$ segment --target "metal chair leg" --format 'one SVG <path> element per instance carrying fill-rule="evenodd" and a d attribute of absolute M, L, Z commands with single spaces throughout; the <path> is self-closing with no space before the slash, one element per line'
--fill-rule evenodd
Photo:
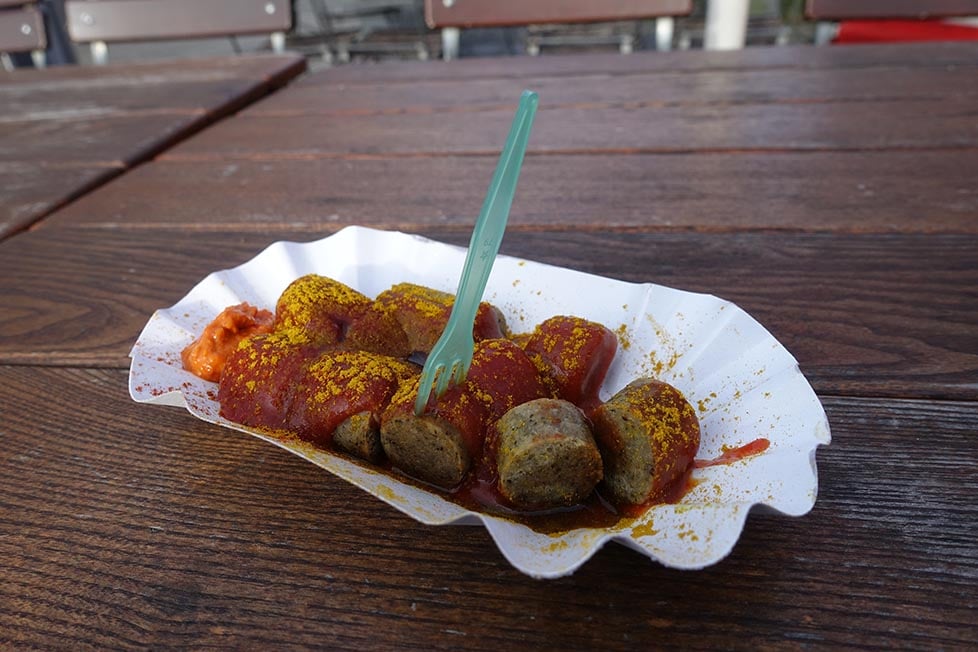
<path fill-rule="evenodd" d="M 660 17 L 655 20 L 655 46 L 657 51 L 668 51 L 672 50 L 672 44 L 674 35 L 675 21 L 673 17 Z"/>
<path fill-rule="evenodd" d="M 270 43 L 273 51 L 279 54 L 284 53 L 286 42 L 286 34 L 283 32 L 275 32 L 270 35 Z"/>
<path fill-rule="evenodd" d="M 620 37 L 619 46 L 619 53 L 623 55 L 627 55 L 632 53 L 634 49 L 634 36 L 631 34 L 625 34 Z"/>
<path fill-rule="evenodd" d="M 105 65 L 108 60 L 108 47 L 105 41 L 93 41 L 90 45 L 90 50 L 93 62 L 96 65 Z"/>
<path fill-rule="evenodd" d="M 815 45 L 821 46 L 830 44 L 834 38 L 838 35 L 839 27 L 838 23 L 825 21 L 818 21 L 816 25 L 814 40 Z"/>
<path fill-rule="evenodd" d="M 460 32 L 459 28 L 448 27 L 450 28 L 443 28 L 441 32 L 442 44 L 442 54 L 444 60 L 452 60 L 458 58 L 460 38 Z"/>
<path fill-rule="evenodd" d="M 748 0 L 709 0 L 706 11 L 706 22 L 704 32 L 704 50 L 726 50 L 741 49 L 745 46 L 746 38 L 746 32 L 750 4 Z"/>

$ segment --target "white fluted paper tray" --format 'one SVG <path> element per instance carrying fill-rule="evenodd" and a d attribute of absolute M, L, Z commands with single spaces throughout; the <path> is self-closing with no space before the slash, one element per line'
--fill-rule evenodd
<path fill-rule="evenodd" d="M 732 303 L 710 296 L 649 284 L 634 284 L 504 256 L 498 257 L 484 297 L 502 310 L 513 332 L 527 331 L 551 315 L 569 314 L 597 321 L 619 333 L 621 346 L 601 392 L 605 399 L 637 377 L 651 375 L 677 386 L 698 410 L 702 439 L 698 459 L 714 458 L 725 450 L 763 437 L 771 441 L 767 451 L 733 463 L 695 469 L 694 486 L 679 503 L 655 506 L 641 517 L 610 528 L 581 529 L 549 536 L 504 519 L 470 512 L 429 491 L 306 445 L 280 441 L 220 418 L 215 385 L 183 371 L 179 354 L 224 307 L 245 301 L 270 310 L 291 280 L 311 272 L 335 278 L 370 296 L 405 281 L 454 292 L 466 250 L 412 235 L 349 226 L 332 236 L 310 243 L 276 242 L 242 266 L 210 274 L 175 305 L 154 313 L 131 351 L 130 392 L 135 401 L 182 406 L 201 419 L 255 435 L 288 450 L 341 477 L 424 524 L 483 523 L 506 558 L 520 571 L 536 577 L 559 577 L 573 572 L 610 539 L 623 543 L 668 566 L 696 570 L 726 557 L 739 537 L 750 508 L 761 504 L 797 517 L 810 511 L 817 495 L 816 447 L 830 442 L 829 426 L 822 406 L 791 354 L 753 318 Z"/>

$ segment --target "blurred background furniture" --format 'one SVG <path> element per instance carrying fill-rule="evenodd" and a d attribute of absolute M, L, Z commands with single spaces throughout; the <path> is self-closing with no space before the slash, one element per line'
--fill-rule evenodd
<path fill-rule="evenodd" d="M 291 33 L 288 46 L 303 49 L 319 46 L 320 53 L 331 63 L 335 60 L 343 64 L 357 58 L 377 59 L 388 58 L 405 58 L 428 59 L 432 50 L 430 41 L 432 37 L 423 20 L 423 0 L 306 0 L 305 6 L 296 2 L 296 14 L 312 14 L 317 27 L 309 34 Z"/>
<path fill-rule="evenodd" d="M 104 64 L 108 57 L 108 43 L 172 39 L 187 39 L 226 36 L 232 39 L 241 34 L 268 34 L 272 51 L 283 52 L 285 45 L 285 34 L 293 25 L 293 11 L 289 0 L 69 0 L 66 3 L 66 18 L 69 33 L 73 41 L 90 44 L 93 63 Z"/>
<path fill-rule="evenodd" d="M 969 17 L 978 17 L 978 0 L 889 0 L 885 2 L 870 0 L 806 0 L 805 11 L 807 17 L 818 22 L 815 37 L 815 44 L 872 42 L 943 41 L 978 40 L 978 22 L 965 20 Z"/>
<path fill-rule="evenodd" d="M 441 29 L 443 59 L 456 58 L 459 50 L 460 30 L 475 27 L 500 27 L 603 22 L 654 19 L 656 49 L 670 49 L 674 30 L 674 17 L 689 14 L 692 10 L 692 0 L 624 0 L 606 1 L 584 0 L 540 0 L 534 3 L 522 0 L 425 0 L 425 18 L 429 27 Z M 590 43 L 587 38 L 570 34 L 551 34 L 541 33 L 528 37 L 526 49 L 529 54 L 538 54 L 541 48 L 554 45 L 585 45 Z M 612 35 L 622 53 L 629 53 L 635 48 L 635 36 L 627 34 Z"/>
<path fill-rule="evenodd" d="M 482 57 L 560 52 L 690 49 L 737 49 L 750 46 L 881 41 L 978 39 L 978 0 L 936 0 L 881 2 L 870 0 L 579 0 L 538 0 L 534 2 L 469 0 L 199 0 L 0 0 L 1 57 L 6 68 L 69 63 L 106 62 L 109 42 L 113 44 L 112 61 L 211 57 L 237 53 L 288 49 L 303 53 L 313 68 L 351 62 L 443 58 Z"/>
<path fill-rule="evenodd" d="M 42 14 L 37 2 L 21 0 L 0 0 L 0 57 L 4 69 L 11 70 L 16 66 L 11 54 L 28 54 L 36 67 L 43 67 L 45 63 L 45 50 L 47 43 Z"/>

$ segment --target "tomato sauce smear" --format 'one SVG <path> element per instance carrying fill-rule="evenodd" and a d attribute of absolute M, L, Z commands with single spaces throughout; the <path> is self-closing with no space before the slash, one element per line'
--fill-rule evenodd
<path fill-rule="evenodd" d="M 762 453 L 768 449 L 770 445 L 770 441 L 765 438 L 759 438 L 738 447 L 723 447 L 721 455 L 715 458 L 709 459 L 696 459 L 693 463 L 693 468 L 703 468 L 707 467 L 733 463 L 744 459 L 748 457 Z"/>

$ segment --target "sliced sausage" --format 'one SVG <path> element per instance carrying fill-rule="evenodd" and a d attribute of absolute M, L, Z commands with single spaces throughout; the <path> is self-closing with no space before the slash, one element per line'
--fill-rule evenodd
<path fill-rule="evenodd" d="M 543 398 L 521 404 L 511 409 L 496 423 L 492 446 L 497 470 L 500 493 L 518 509 L 537 510 L 570 506 L 580 502 L 590 494 L 602 478 L 602 461 L 588 424 L 581 410 L 567 401 Z"/>
<path fill-rule="evenodd" d="M 312 344 L 302 331 L 286 330 L 253 336 L 245 340 L 228 356 L 219 384 L 218 399 L 221 407 L 220 414 L 227 419 L 248 426 L 276 429 L 284 429 L 292 406 L 295 380 L 309 360 L 318 354 L 320 347 Z"/>
<path fill-rule="evenodd" d="M 350 323 L 345 335 L 343 342 L 345 348 L 365 351 L 382 354 L 397 358 L 406 358 L 413 352 L 405 332 L 389 307 L 375 301 L 360 315 Z"/>
<path fill-rule="evenodd" d="M 352 415 L 340 423 L 333 432 L 332 439 L 333 444 L 337 449 L 364 460 L 376 463 L 384 457 L 379 432 L 379 421 L 375 413 L 370 411 L 364 411 Z"/>
<path fill-rule="evenodd" d="M 336 280 L 316 274 L 308 274 L 293 281 L 281 294 L 276 306 L 275 330 L 296 330 L 303 331 L 318 344 L 327 345 L 336 344 L 342 340 L 350 324 L 368 310 L 373 302 L 365 295 Z"/>
<path fill-rule="evenodd" d="M 517 404 L 546 395 L 546 390 L 533 364 L 519 347 L 506 340 L 484 340 L 475 345 L 471 367 L 463 383 L 449 388 L 441 397 L 431 396 L 423 414 L 417 417 L 413 412 L 419 383 L 416 378 L 401 385 L 381 419 L 381 442 L 386 453 L 394 466 L 405 473 L 444 488 L 451 488 L 461 482 L 474 460 L 481 460 L 486 430 L 498 417 Z"/>
<path fill-rule="evenodd" d="M 680 480 L 691 464 L 699 447 L 700 431 L 695 411 L 679 390 L 666 383 L 646 378 L 632 382 L 591 414 L 596 439 L 604 461 L 604 487 L 611 499 L 622 505 L 638 505 L 657 500 L 672 483 Z"/>
<path fill-rule="evenodd" d="M 410 363 L 383 355 L 368 352 L 338 349 L 324 352 L 309 362 L 295 378 L 295 394 L 287 425 L 302 438 L 328 448 L 334 441 L 335 432 L 339 426 L 355 415 L 363 413 L 373 416 L 372 426 L 379 423 L 379 417 L 402 380 L 418 375 L 419 369 Z M 362 426 L 371 426 L 371 420 L 347 425 L 344 431 L 344 442 L 366 437 L 378 438 L 377 433 L 371 435 L 369 431 L 361 432 Z"/>
<path fill-rule="evenodd" d="M 376 299 L 378 303 L 390 309 L 406 334 L 412 352 L 428 353 L 437 341 L 447 324 L 455 299 L 454 295 L 411 283 L 399 283 L 379 294 Z M 502 338 L 507 331 L 504 317 L 498 309 L 486 302 L 481 302 L 473 327 L 473 335 L 476 342 L 486 339 Z"/>
<path fill-rule="evenodd" d="M 473 462 L 466 441 L 474 436 L 469 428 L 478 428 L 483 418 L 484 408 L 478 403 L 466 398 L 460 389 L 450 389 L 443 398 L 444 414 L 451 414 L 451 418 L 439 413 L 426 413 L 420 416 L 414 415 L 414 398 L 417 394 L 417 380 L 406 383 L 407 389 L 397 394 L 382 418 L 380 432 L 381 445 L 394 468 L 410 476 L 444 489 L 450 489 L 461 483 Z"/>
<path fill-rule="evenodd" d="M 472 364 L 466 378 L 466 384 L 477 398 L 485 404 L 488 409 L 486 427 L 490 426 L 505 413 L 517 405 L 539 398 L 552 396 L 536 367 L 524 350 L 512 341 L 505 339 L 487 339 L 477 343 L 474 348 Z M 482 444 L 481 439 L 473 445 L 473 455 L 481 450 Z"/>
<path fill-rule="evenodd" d="M 524 347 L 558 397 L 571 402 L 588 412 L 599 404 L 598 393 L 616 353 L 617 345 L 617 336 L 603 325 L 574 316 L 556 316 L 546 320 L 537 326 L 526 341 Z"/>

